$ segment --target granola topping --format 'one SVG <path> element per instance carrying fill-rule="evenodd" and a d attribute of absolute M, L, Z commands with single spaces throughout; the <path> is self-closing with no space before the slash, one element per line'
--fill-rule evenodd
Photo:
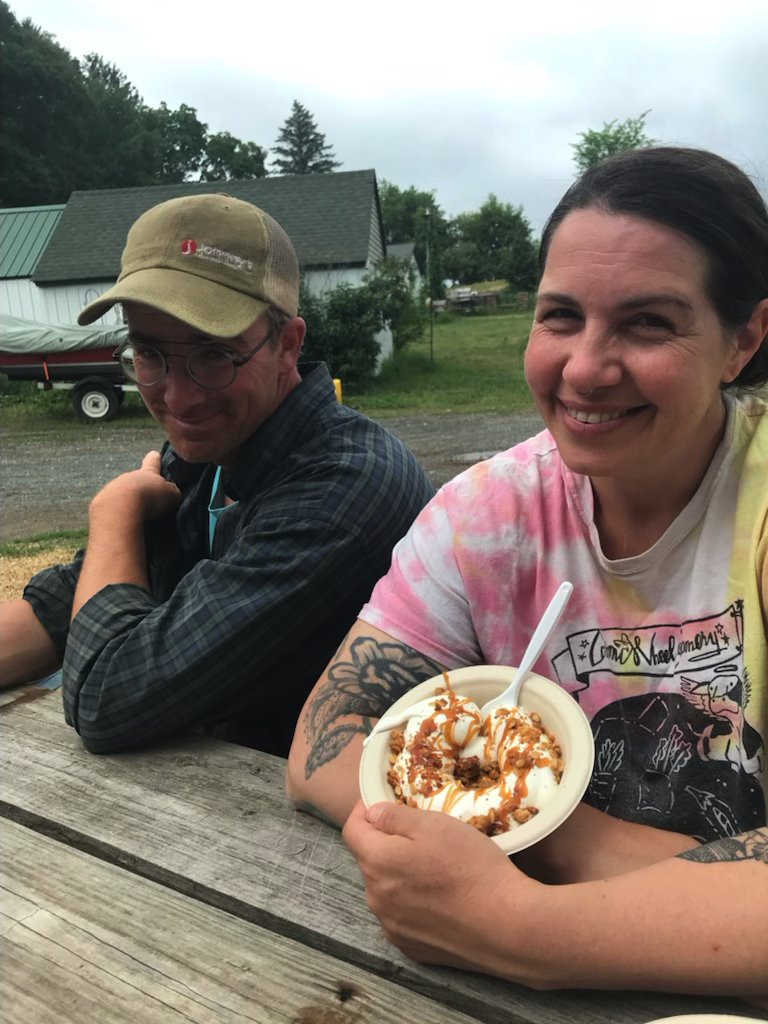
<path fill-rule="evenodd" d="M 516 707 L 498 709 L 484 722 L 476 703 L 457 694 L 448 686 L 437 691 L 429 709 L 411 719 L 403 729 L 393 731 L 390 738 L 390 767 L 387 778 L 398 800 L 408 805 L 443 811 L 461 818 L 487 835 L 498 835 L 529 821 L 556 791 L 563 771 L 562 752 L 554 736 L 543 726 L 540 716 Z"/>

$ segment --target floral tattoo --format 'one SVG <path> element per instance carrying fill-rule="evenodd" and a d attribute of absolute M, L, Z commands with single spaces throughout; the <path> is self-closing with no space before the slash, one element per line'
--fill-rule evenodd
<path fill-rule="evenodd" d="M 380 717 L 393 702 L 422 681 L 440 673 L 441 666 L 402 643 L 378 641 L 371 637 L 357 637 L 350 646 L 349 660 L 336 660 L 329 669 L 327 682 L 319 689 L 307 711 L 305 722 L 305 732 L 310 749 L 305 771 L 307 779 L 320 767 L 336 758 L 357 734 L 368 735 L 373 725 L 371 719 Z M 350 716 L 362 717 L 362 722 L 349 721 Z"/>

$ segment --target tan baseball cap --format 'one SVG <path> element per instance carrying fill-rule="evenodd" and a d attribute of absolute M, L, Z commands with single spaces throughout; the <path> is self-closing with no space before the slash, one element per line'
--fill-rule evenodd
<path fill-rule="evenodd" d="M 115 285 L 81 311 L 77 323 L 84 325 L 94 322 L 118 302 L 142 303 L 174 317 L 213 337 L 232 338 L 242 333 L 272 305 L 290 316 L 297 316 L 299 293 L 299 269 L 295 251 L 285 231 L 270 215 L 254 205 L 221 193 L 180 197 L 159 204 L 140 216 L 130 229 L 122 257 L 120 274 Z"/>

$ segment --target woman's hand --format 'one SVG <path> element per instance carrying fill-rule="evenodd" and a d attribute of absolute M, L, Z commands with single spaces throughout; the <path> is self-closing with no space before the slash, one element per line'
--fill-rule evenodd
<path fill-rule="evenodd" d="M 389 939 L 408 956 L 420 961 L 480 971 L 539 989 L 563 988 L 638 989 L 738 996 L 765 1005 L 766 951 L 754 936 L 765 934 L 768 881 L 764 853 L 766 836 L 764 828 L 699 847 L 681 857 L 672 856 L 599 880 L 563 885 L 543 885 L 519 871 L 492 841 L 462 822 L 438 812 L 417 810 L 393 803 L 377 804 L 367 810 L 358 802 L 348 820 L 343 835 L 364 876 L 368 901 Z M 725 911 L 717 902 L 717 893 L 729 893 Z M 610 834 L 592 832 L 596 846 Z M 580 842 L 589 845 L 587 828 Z M 715 903 L 702 896 L 713 892 Z"/>
<path fill-rule="evenodd" d="M 509 971 L 515 951 L 507 952 L 498 924 L 500 919 L 513 920 L 518 912 L 523 920 L 532 910 L 539 884 L 526 877 L 511 864 L 499 846 L 465 823 L 438 812 L 418 810 L 393 803 L 379 803 L 367 810 L 359 801 L 345 824 L 343 835 L 364 876 L 368 902 L 389 940 L 411 958 L 428 963 L 437 963 L 505 976 Z M 515 973 L 519 977 L 523 971 L 518 962 Z"/>

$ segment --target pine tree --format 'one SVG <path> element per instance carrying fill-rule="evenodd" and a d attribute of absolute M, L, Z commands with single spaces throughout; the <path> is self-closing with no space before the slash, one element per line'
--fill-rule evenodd
<path fill-rule="evenodd" d="M 302 104 L 294 100 L 291 114 L 281 129 L 273 150 L 278 156 L 273 163 L 273 170 L 280 174 L 310 174 L 327 173 L 342 165 L 335 160 L 330 144 L 326 144 L 324 135 L 318 131 L 313 116 Z"/>

